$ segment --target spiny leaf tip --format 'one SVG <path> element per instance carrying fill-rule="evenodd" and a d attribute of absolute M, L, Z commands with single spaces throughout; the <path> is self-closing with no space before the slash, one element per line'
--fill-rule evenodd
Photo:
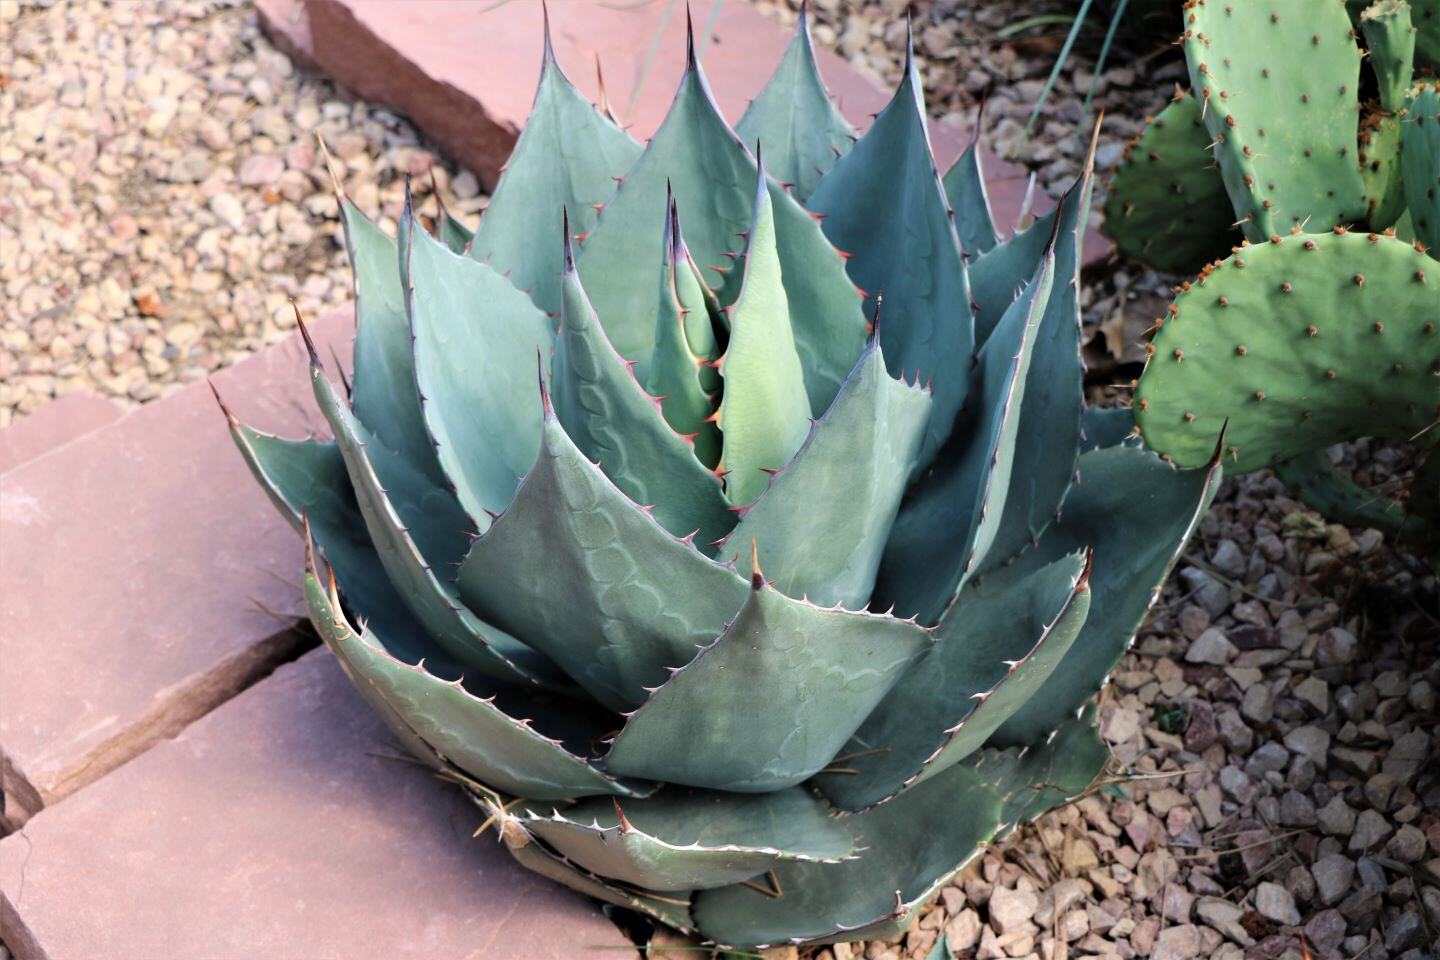
<path fill-rule="evenodd" d="M 296 321 L 308 354 L 311 367 L 315 369 L 323 370 L 323 365 L 314 342 L 302 316 L 297 302 L 292 297 L 290 301 Z"/>

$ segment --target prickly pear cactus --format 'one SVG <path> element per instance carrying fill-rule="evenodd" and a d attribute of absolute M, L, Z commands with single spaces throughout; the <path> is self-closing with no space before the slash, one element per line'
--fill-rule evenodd
<path fill-rule="evenodd" d="M 1297 227 L 1313 233 L 1341 226 L 1380 230 L 1405 224 L 1409 200 L 1404 184 L 1402 122 L 1410 106 L 1412 72 L 1423 33 L 1413 26 L 1424 11 L 1405 0 L 1377 0 L 1369 4 L 1349 3 L 1349 15 L 1338 0 L 1278 0 L 1274 3 L 1225 3 L 1220 0 L 1192 0 L 1185 4 L 1184 49 L 1216 171 L 1197 166 L 1187 171 L 1163 170 L 1163 181 L 1187 183 L 1186 194 L 1167 195 L 1143 176 L 1144 165 L 1122 165 L 1113 184 L 1107 224 L 1121 251 L 1163 269 L 1187 273 L 1200 265 L 1175 253 L 1201 244 L 1200 235 L 1189 231 L 1176 242 L 1161 243 L 1159 231 L 1197 215 L 1192 197 L 1226 192 L 1245 237 L 1257 242 Z M 1146 212 L 1137 229 L 1127 222 L 1124 212 L 1132 209 Z M 1147 139 L 1173 135 L 1174 124 L 1144 133 Z M 1359 97 L 1372 78 L 1378 95 L 1362 103 Z M 1368 73 L 1362 77 L 1361 36 Z"/>
<path fill-rule="evenodd" d="M 1327 518 L 1352 526 L 1376 529 L 1403 542 L 1424 542 L 1428 537 L 1431 520 L 1419 509 L 1425 498 L 1423 483 L 1417 481 L 1409 506 L 1415 508 L 1407 512 L 1407 504 L 1363 487 L 1333 467 L 1325 450 L 1315 450 L 1275 464 L 1276 476 L 1300 496 L 1304 503 Z"/>
<path fill-rule="evenodd" d="M 1412 8 L 1412 19 L 1416 32 L 1416 54 L 1418 59 L 1432 68 L 1440 68 L 1440 0 L 1410 0 Z"/>
<path fill-rule="evenodd" d="M 1210 152 L 1210 139 L 1194 96 L 1181 92 L 1127 147 L 1114 173 L 1104 209 L 1104 228 L 1121 254 L 1149 263 L 1157 270 L 1174 273 L 1190 273 L 1229 250 L 1234 222 L 1223 181 L 1214 168 Z"/>
<path fill-rule="evenodd" d="M 470 792 L 517 861 L 555 881 L 722 945 L 743 946 L 897 937 L 952 874 L 1016 824 L 1087 790 L 1107 761 L 1089 703 L 1133 636 L 1219 481 L 1218 451 L 1198 470 L 1179 470 L 1123 439 L 1122 417 L 1085 415 L 1080 387 L 1078 273 L 1089 169 L 1060 207 L 1014 238 L 994 231 L 973 151 L 942 181 L 930 152 L 919 76 L 911 60 L 894 99 L 852 148 L 816 72 L 803 17 L 786 62 L 746 116 L 743 142 L 716 108 L 694 49 L 669 115 L 644 149 L 577 94 L 547 45 L 535 109 L 474 236 L 444 217 L 433 239 L 406 205 L 394 240 L 341 196 L 358 302 L 355 379 L 347 397 L 311 349 L 311 383 L 334 440 L 284 441 L 230 421 L 236 442 L 268 496 L 306 538 L 310 618 L 360 692 L 415 755 Z"/>
<path fill-rule="evenodd" d="M 1367 209 L 1367 221 L 1373 229 L 1381 230 L 1394 226 L 1407 211 L 1407 199 L 1402 177 L 1401 152 L 1401 116 L 1373 104 L 1363 117 L 1358 138 L 1358 156 Z"/>
<path fill-rule="evenodd" d="M 1204 103 L 1205 125 L 1216 142 L 1216 154 L 1236 215 L 1249 239 L 1262 240 L 1296 225 L 1315 233 L 1362 220 L 1366 211 L 1362 184 L 1355 156 L 1358 119 L 1356 108 L 1361 59 L 1342 0 L 1276 0 L 1266 3 L 1227 3 L 1222 0 L 1190 0 L 1185 9 L 1184 47 L 1195 97 Z"/>
<path fill-rule="evenodd" d="M 1238 471 L 1250 470 L 1310 454 L 1334 443 L 1366 436 L 1407 440 L 1423 434 L 1440 410 L 1440 268 L 1417 247 L 1391 236 L 1337 231 L 1327 235 L 1297 234 L 1243 247 L 1230 258 L 1205 272 L 1179 295 L 1151 344 L 1151 356 L 1136 390 L 1133 411 L 1146 443 L 1181 464 L 1205 460 L 1204 438 L 1228 422 L 1225 463 Z M 1327 462 L 1312 458 L 1282 467 L 1282 476 L 1297 485 L 1312 503 L 1358 520 L 1356 487 L 1330 473 Z M 1405 518 L 1399 512 L 1382 508 L 1388 519 L 1367 513 L 1363 519 L 1399 533 Z"/>
<path fill-rule="evenodd" d="M 1391 236 L 1343 232 L 1317 236 L 1300 234 L 1248 246 L 1203 275 L 1179 295 L 1152 343 L 1153 351 L 1134 398 L 1135 418 L 1147 442 L 1182 465 L 1205 461 L 1210 453 L 1206 441 L 1229 419 L 1225 459 L 1235 470 L 1252 470 L 1301 453 L 1360 436 L 1408 438 L 1434 420 L 1440 389 L 1436 363 L 1440 363 L 1440 269 L 1415 247 Z"/>
<path fill-rule="evenodd" d="M 1378 0 L 1361 14 L 1360 21 L 1369 54 L 1369 61 L 1378 85 L 1380 106 L 1387 111 L 1398 111 L 1405 106 L 1414 65 L 1415 45 L 1415 31 L 1412 25 L 1410 4 L 1404 0 Z"/>
<path fill-rule="evenodd" d="M 1402 126 L 1404 190 L 1416 235 L 1435 255 L 1440 256 L 1440 82 L 1419 86 L 1411 98 Z"/>

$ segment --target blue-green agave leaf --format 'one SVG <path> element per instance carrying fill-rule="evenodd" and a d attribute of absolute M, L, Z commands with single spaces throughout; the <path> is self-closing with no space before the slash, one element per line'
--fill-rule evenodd
<path fill-rule="evenodd" d="M 791 330 L 790 310 L 777 249 L 773 208 L 763 164 L 758 169 L 754 208 L 742 269 L 743 277 L 738 299 L 728 308 L 730 340 L 717 366 L 725 386 L 715 420 L 722 433 L 721 471 L 725 476 L 725 493 L 732 504 L 748 505 L 764 492 L 768 479 L 766 471 L 777 471 L 790 461 L 807 436 L 811 413 L 801 362 Z"/>
<path fill-rule="evenodd" d="M 1078 203 L 1065 203 L 1048 212 L 1022 231 L 1003 241 L 970 264 L 971 293 L 976 306 L 975 325 L 977 344 L 985 343 L 1050 249 L 1051 238 L 1075 230 L 1074 219 L 1081 213 Z M 1064 214 L 1068 221 L 1057 226 L 1057 221 Z"/>
<path fill-rule="evenodd" d="M 1036 743 L 1004 750 L 987 749 L 982 753 L 978 768 L 981 775 L 995 783 L 1004 800 L 1002 814 L 1006 827 L 1002 837 L 1017 825 L 1032 821 L 1047 811 L 1081 796 L 1093 785 L 1110 760 L 1109 749 L 1098 735 L 1094 705 L 1087 705 Z"/>
<path fill-rule="evenodd" d="M 1080 549 L 1093 549 L 1090 610 L 1085 626 L 1063 661 L 1039 692 L 997 731 L 991 742 L 1000 746 L 1024 746 L 1045 737 L 1089 700 L 1125 651 L 1212 498 L 1220 479 L 1219 448 L 1209 467 L 1180 472 L 1148 451 L 1122 445 L 1088 452 L 1080 458 L 1079 481 L 1067 500 L 1063 517 L 1044 534 L 1039 544 L 1016 560 L 1016 576 Z"/>
<path fill-rule="evenodd" d="M 386 637 L 375 620 L 357 632 L 340 609 L 338 595 L 321 587 L 320 572 L 309 572 L 304 585 L 313 623 L 332 649 L 336 649 L 358 687 L 373 689 L 414 734 L 437 754 L 490 788 L 543 800 L 596 795 L 636 796 L 642 793 L 609 776 L 581 755 L 588 747 L 588 738 L 603 733 L 603 727 L 585 728 L 574 705 L 547 708 L 539 702 L 514 692 L 475 693 L 464 679 L 445 680 L 429 672 L 423 662 L 410 665 L 386 651 Z M 569 728 L 570 742 L 544 734 L 535 727 L 536 719 Z M 396 623 L 392 620 L 387 627 L 423 636 L 424 627 L 414 621 Z"/>
<path fill-rule="evenodd" d="M 821 608 L 783 596 L 767 584 L 757 566 L 753 566 L 752 587 L 744 604 L 719 638 L 683 667 L 678 667 L 638 710 L 630 713 L 604 762 L 612 773 L 737 792 L 767 792 L 797 785 L 826 766 L 874 706 L 885 696 L 907 667 L 933 644 L 929 633 L 913 623 L 882 615 Z"/>
<path fill-rule="evenodd" d="M 1047 253 L 1025 290 L 1017 297 L 992 338 L 981 349 L 963 419 L 968 432 L 954 438 L 904 499 L 882 561 L 876 588 L 877 599 L 893 605 L 902 616 L 917 616 L 922 623 L 936 623 L 965 580 L 984 558 L 998 530 L 1007 499 L 1027 374 L 1050 292 L 1055 258 Z"/>
<path fill-rule="evenodd" d="M 580 255 L 581 274 L 606 331 L 621 355 L 640 362 L 636 372 L 646 381 L 653 343 L 653 264 L 661 261 L 661 237 L 652 227 L 664 217 L 668 181 L 678 206 L 687 212 L 687 245 L 702 269 L 723 268 L 736 251 L 751 221 L 757 164 L 718 111 L 694 54 L 692 42 L 688 66 L 670 111 L 588 236 Z M 815 220 L 774 180 L 769 182 L 779 257 L 788 267 L 783 280 L 791 307 L 790 319 L 813 411 L 827 408 L 862 349 L 866 333 L 861 301 L 837 251 L 828 243 Z"/>
<path fill-rule="evenodd" d="M 325 646 L 334 655 L 342 670 L 366 704 L 379 715 L 404 749 L 417 759 L 439 772 L 454 773 L 458 770 L 415 731 L 382 691 L 369 681 L 356 667 L 346 649 L 335 641 L 345 624 L 337 593 L 333 587 L 326 595 L 315 576 L 306 573 L 305 590 L 311 623 Z M 323 609 L 311 595 L 313 590 L 324 599 Z M 397 597 L 397 610 L 400 605 Z"/>
<path fill-rule="evenodd" d="M 621 711 L 645 701 L 647 687 L 663 682 L 667 669 L 688 663 L 701 645 L 711 642 L 744 602 L 747 584 L 732 571 L 706 558 L 687 540 L 677 540 L 619 490 L 576 447 L 547 406 L 540 453 L 506 511 L 474 545 L 459 570 L 459 594 L 474 610 L 544 653 L 601 703 Z"/>
<path fill-rule="evenodd" d="M 1060 200 L 1059 229 L 1054 241 L 1055 277 L 1036 337 L 1025 385 L 1004 508 L 986 563 L 991 567 L 1030 546 L 1057 517 L 1074 477 L 1079 455 L 1082 412 L 1084 405 L 1081 314 L 1079 300 L 1083 210 L 1090 181 L 1089 162 L 1079 182 Z"/>
<path fill-rule="evenodd" d="M 812 426 L 808 438 L 791 463 L 773 477 L 767 490 L 753 506 L 742 509 L 742 519 L 728 538 L 719 556 L 733 560 L 757 542 L 760 562 L 780 592 L 794 598 L 806 598 L 822 606 L 863 607 L 871 595 L 882 552 L 906 484 L 916 462 L 931 403 L 924 389 L 889 377 L 878 339 L 874 337 L 829 410 Z"/>
<path fill-rule="evenodd" d="M 955 954 L 950 947 L 948 938 L 943 932 L 936 942 L 927 960 L 956 960 Z"/>
<path fill-rule="evenodd" d="M 356 415 L 381 442 L 439 484 L 445 481 L 424 421 L 416 385 L 410 328 L 407 319 L 396 242 L 342 194 L 339 201 L 352 274 L 353 291 L 356 301 L 356 327 L 352 381 L 352 401 Z"/>
<path fill-rule="evenodd" d="M 449 213 L 440 196 L 437 188 L 434 193 L 439 207 L 436 225 L 437 236 L 453 253 L 460 254 L 466 253 L 475 232 Z"/>
<path fill-rule="evenodd" d="M 695 457 L 708 467 L 714 468 L 720 460 L 721 438 L 713 419 L 721 379 L 712 365 L 722 352 L 716 333 L 719 310 L 712 292 L 704 284 L 681 236 L 678 209 L 672 198 L 665 226 L 655 336 L 646 389 L 661 401 L 664 418 L 676 432 L 693 440 Z"/>
<path fill-rule="evenodd" d="M 641 154 L 641 146 L 590 104 L 570 82 L 554 57 L 547 27 L 540 79 L 531 111 L 481 220 L 470 247 L 469 255 L 490 265 L 519 289 L 527 292 L 540 309 L 553 317 L 560 309 L 560 281 L 554 238 L 561 232 L 562 210 L 569 210 L 573 229 L 582 234 L 593 227 L 600 207 L 614 193 L 615 185 Z"/>
<path fill-rule="evenodd" d="M 1140 446 L 1133 415 L 1129 407 L 1105 408 L 1086 406 L 1082 416 L 1082 437 L 1080 443 L 1081 452 L 1127 444 L 1133 446 Z"/>
<path fill-rule="evenodd" d="M 814 192 L 822 176 L 853 146 L 856 132 L 832 102 L 818 70 L 810 33 L 808 3 L 802 3 L 792 39 L 777 69 L 736 126 L 736 131 L 745 144 L 762 144 L 771 174 L 790 187 L 791 194 L 803 202 Z"/>
<path fill-rule="evenodd" d="M 452 581 L 454 567 L 464 552 L 468 538 L 465 526 L 446 527 L 466 520 L 447 497 L 407 464 L 378 444 L 345 406 L 312 353 L 311 378 L 318 407 L 331 425 L 366 527 L 388 577 L 410 611 L 436 643 L 459 663 L 493 678 L 524 684 L 563 679 L 546 659 L 516 639 L 483 624 L 460 602 Z"/>
<path fill-rule="evenodd" d="M 490 266 L 453 253 L 414 224 L 413 217 L 405 217 L 399 251 L 411 277 L 407 303 L 412 331 L 416 374 L 424 417 L 441 465 L 463 507 L 480 532 L 488 528 L 490 518 L 509 503 L 520 477 L 533 461 L 539 445 L 540 412 L 532 373 L 538 349 L 548 356 L 555 335 L 550 322 L 536 305 Z"/>
<path fill-rule="evenodd" d="M 902 678 L 846 745 L 843 772 L 821 773 L 816 784 L 829 801 L 845 811 L 871 807 L 939 774 L 979 750 L 1001 723 L 1027 702 L 1065 656 L 1085 620 L 1089 604 L 1084 555 L 1065 557 L 1023 578 L 1010 577 L 1003 571 L 967 586 L 937 628 L 938 644 Z"/>
<path fill-rule="evenodd" d="M 703 543 L 712 543 L 732 528 L 734 521 L 719 478 L 696 458 L 691 439 L 678 435 L 665 420 L 660 401 L 646 393 L 636 379 L 631 365 L 615 351 L 596 316 L 577 275 L 568 230 L 564 245 L 560 331 L 557 337 L 553 394 L 555 411 L 565 431 L 586 456 L 597 461 L 611 481 L 632 500 L 653 508 L 651 516 L 677 537 L 698 533 Z"/>
<path fill-rule="evenodd" d="M 952 211 L 958 237 L 963 251 L 972 258 L 990 251 L 1000 240 L 993 218 L 980 157 L 979 136 L 984 117 L 983 108 L 977 115 L 974 134 L 970 142 L 943 177 L 942 186 Z"/>
<path fill-rule="evenodd" d="M 588 800 L 560 810 L 545 804 L 529 804 L 523 825 L 566 859 L 595 874 L 618 882 L 660 892 L 705 889 L 742 882 L 784 862 L 837 862 L 855 854 L 855 839 L 817 797 L 801 787 L 749 796 L 671 787 L 645 799 L 620 804 L 611 800 Z"/>
<path fill-rule="evenodd" d="M 633 910 L 686 934 L 695 933 L 695 927 L 689 911 L 689 897 L 673 894 L 662 898 L 646 896 L 594 875 L 549 849 L 524 827 L 520 817 L 509 815 L 488 801 L 485 808 L 503 823 L 502 836 L 508 852 L 525 868 L 575 891 L 600 901 Z"/>
<path fill-rule="evenodd" d="M 971 766 L 960 765 L 871 811 L 847 819 L 865 853 L 858 859 L 837 864 L 787 863 L 776 868 L 774 876 L 783 897 L 742 885 L 696 892 L 692 912 L 703 938 L 722 944 L 769 945 L 785 943 L 818 943 L 876 937 L 894 938 L 904 931 L 924 904 L 979 853 L 1001 825 L 1002 809 L 1000 792 Z"/>
<path fill-rule="evenodd" d="M 220 401 L 233 440 L 252 474 L 280 515 L 299 533 L 304 529 L 303 516 L 307 510 L 329 520 L 333 517 L 333 529 L 338 532 L 351 524 L 357 542 L 370 547 L 348 478 L 344 462 L 335 443 L 312 439 L 292 440 L 277 437 L 240 424 L 231 411 Z"/>
<path fill-rule="evenodd" d="M 969 284 L 960 244 L 930 146 L 918 69 L 909 46 L 900 89 L 857 144 L 822 180 L 809 205 L 822 218 L 822 226 L 829 240 L 849 255 L 849 274 L 871 299 L 884 295 L 885 321 L 880 338 L 892 373 L 916 376 L 932 385 L 934 406 L 920 461 L 927 464 L 954 427 L 956 416 L 965 400 L 976 342 Z"/>
<path fill-rule="evenodd" d="M 232 437 L 258 482 L 280 512 L 305 538 L 308 562 L 314 567 L 314 544 L 318 545 L 352 610 L 390 635 L 388 650 L 408 662 L 426 660 L 431 670 L 459 677 L 460 671 L 425 634 L 388 629 L 391 623 L 412 622 L 402 600 L 391 584 L 370 541 L 346 473 L 345 464 L 336 444 L 311 440 L 285 440 L 240 425 L 226 409 Z M 316 625 L 321 639 L 331 648 L 364 700 L 381 715 L 398 739 L 416 758 L 441 769 L 444 761 L 425 743 L 373 686 L 362 681 L 341 650 L 331 643 L 328 627 Z"/>
<path fill-rule="evenodd" d="M 409 617 L 405 604 L 388 577 L 370 537 L 349 480 L 344 460 L 337 443 L 312 440 L 286 440 L 242 426 L 226 409 L 231 435 L 252 473 L 283 517 L 305 536 L 307 546 L 317 545 L 352 611 L 367 622 L 398 623 Z M 422 631 L 390 630 L 387 650 L 410 663 L 424 659 L 449 676 L 459 676 L 459 667 L 450 668 L 450 657 Z"/>

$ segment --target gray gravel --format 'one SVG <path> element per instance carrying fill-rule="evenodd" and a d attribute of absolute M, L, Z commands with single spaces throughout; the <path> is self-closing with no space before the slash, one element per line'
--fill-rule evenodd
<path fill-rule="evenodd" d="M 347 188 L 363 209 L 395 217 L 403 173 L 416 174 L 417 192 L 428 193 L 431 168 L 453 210 L 473 216 L 483 202 L 474 176 L 437 161 L 406 120 L 347 96 L 322 79 L 300 73 L 259 32 L 251 4 L 237 0 L 29 3 L 0 0 L 0 128 L 0 273 L 6 288 L 0 307 L 0 427 L 53 398 L 86 387 L 125 401 L 148 401 L 286 336 L 294 323 L 288 300 L 294 296 L 307 314 L 347 301 L 350 283 L 328 180 L 315 155 L 313 132 L 323 132 L 337 157 Z"/>

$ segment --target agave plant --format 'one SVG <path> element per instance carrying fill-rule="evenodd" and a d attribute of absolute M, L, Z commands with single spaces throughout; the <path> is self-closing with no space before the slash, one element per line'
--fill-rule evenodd
<path fill-rule="evenodd" d="M 1088 704 L 1130 639 L 1217 483 L 1218 466 L 1182 472 L 1122 440 L 1129 425 L 1083 409 L 1076 282 L 1089 171 L 1058 210 L 1002 242 L 989 213 L 974 145 L 943 179 L 934 167 L 915 65 L 865 137 L 857 139 L 822 87 L 803 17 L 783 63 L 734 131 L 718 112 L 693 49 L 670 114 L 644 149 L 579 95 L 547 47 L 531 118 L 472 238 L 447 221 L 432 239 L 407 205 L 394 241 L 342 197 L 358 310 L 352 392 L 335 387 L 312 349 L 313 390 L 335 440 L 285 441 L 230 422 L 238 446 L 277 507 L 307 536 L 309 610 L 318 633 L 401 743 L 471 792 L 519 862 L 570 887 L 720 944 L 743 946 L 895 936 L 960 866 L 1011 826 L 1087 789 L 1107 760 Z"/>

